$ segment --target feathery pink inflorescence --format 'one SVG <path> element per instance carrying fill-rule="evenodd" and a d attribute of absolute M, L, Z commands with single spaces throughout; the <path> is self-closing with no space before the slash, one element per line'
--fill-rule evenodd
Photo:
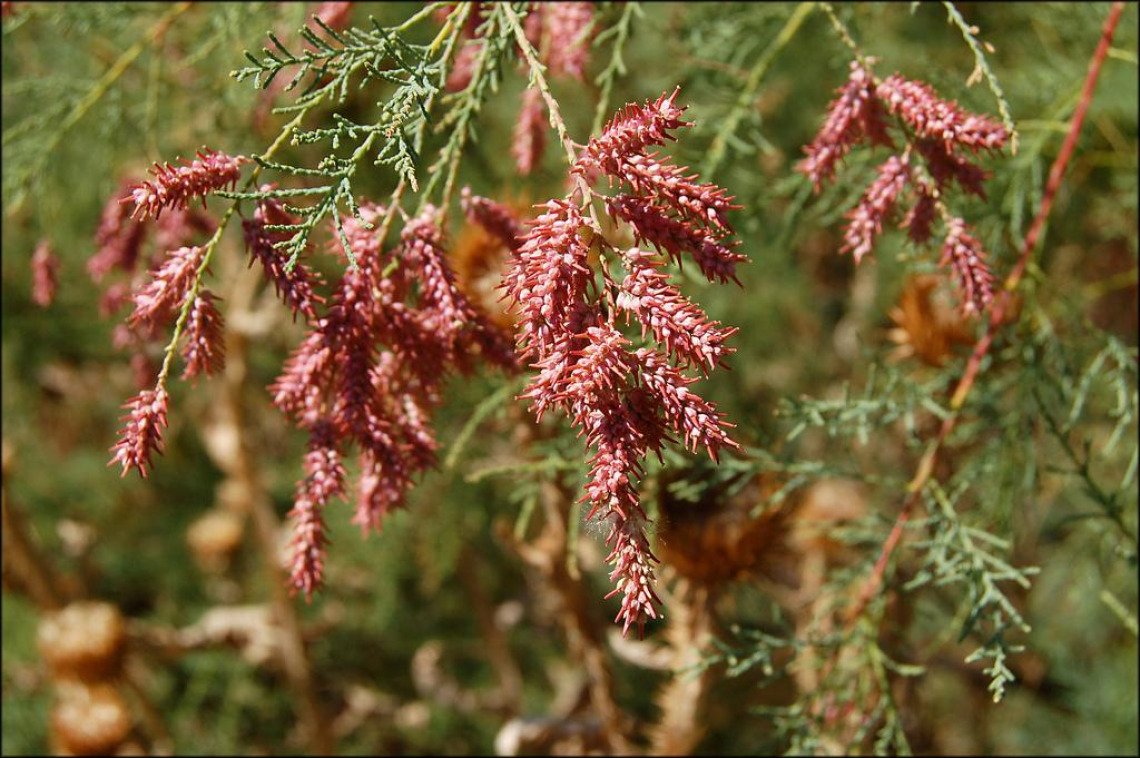
<path fill-rule="evenodd" d="M 495 237 L 510 250 L 516 250 L 520 245 L 525 232 L 515 213 L 508 207 L 493 200 L 472 194 L 469 187 L 465 186 L 461 191 L 461 204 L 465 215 L 468 220 L 479 225 Z"/>
<path fill-rule="evenodd" d="M 901 227 L 906 229 L 908 238 L 916 244 L 923 245 L 933 237 L 933 224 L 937 214 L 937 204 L 935 198 L 928 185 L 924 182 L 917 182 L 916 187 L 916 201 L 904 218 Z"/>
<path fill-rule="evenodd" d="M 879 167 L 877 176 L 868 186 L 859 202 L 845 217 L 850 219 L 844 234 L 844 245 L 839 252 L 852 252 L 856 265 L 871 251 L 876 237 L 881 233 L 884 223 L 894 207 L 909 177 L 910 169 L 906 157 L 892 156 Z"/>
<path fill-rule="evenodd" d="M 548 38 L 547 64 L 552 75 L 564 75 L 582 80 L 589 60 L 592 37 L 593 5 L 589 2 L 551 2 L 538 4 L 542 7 L 542 18 Z"/>
<path fill-rule="evenodd" d="M 124 426 L 119 433 L 120 439 L 111 449 L 113 456 L 108 465 L 121 464 L 123 477 L 132 469 L 136 469 L 143 478 L 147 477 L 152 452 L 162 453 L 162 428 L 167 427 L 167 409 L 168 397 L 164 388 L 160 386 L 153 390 L 143 391 L 123 406 L 130 411 L 123 416 Z"/>
<path fill-rule="evenodd" d="M 512 139 L 511 151 L 519 174 L 524 176 L 532 173 L 541 160 L 545 148 L 547 123 L 545 105 L 541 92 L 535 88 L 528 88 L 522 95 L 523 104 L 519 112 Z"/>
<path fill-rule="evenodd" d="M 830 104 L 826 121 L 812 143 L 805 148 L 806 157 L 796 167 L 811 179 L 817 193 L 823 182 L 833 177 L 839 163 L 855 144 L 867 140 L 874 144 L 891 145 L 891 141 L 887 133 L 883 107 L 875 96 L 872 74 L 857 62 L 852 60 L 850 78 L 838 91 L 838 96 Z"/>
<path fill-rule="evenodd" d="M 181 307 L 197 275 L 204 251 L 198 247 L 184 247 L 170 252 L 159 268 L 153 272 L 151 280 L 140 290 L 134 294 L 135 309 L 128 320 L 131 325 L 137 327 L 158 325 L 173 318 L 176 310 Z"/>
<path fill-rule="evenodd" d="M 246 247 L 251 257 L 250 266 L 255 259 L 261 264 L 267 278 L 273 283 L 279 297 L 290 309 L 294 317 L 300 312 L 310 323 L 317 319 L 317 306 L 324 301 L 315 291 L 315 287 L 321 285 L 320 277 L 299 260 L 290 271 L 286 270 L 287 257 L 275 247 L 289 238 L 288 233 L 266 229 L 266 225 L 289 225 L 299 223 L 297 219 L 286 212 L 277 198 L 268 198 L 258 203 L 252 218 L 244 219 L 242 223 Z M 261 191 L 272 189 L 272 185 L 263 185 Z"/>
<path fill-rule="evenodd" d="M 841 252 L 852 252 L 857 263 L 870 252 L 888 217 L 907 191 L 909 208 L 900 225 L 914 244 L 925 244 L 933 238 L 933 223 L 941 215 L 946 227 L 940 264 L 952 270 L 964 295 L 963 307 L 968 314 L 986 311 L 992 300 L 993 279 L 981 244 L 960 218 L 951 217 L 943 202 L 954 183 L 964 191 L 985 199 L 984 183 L 991 175 L 962 154 L 1001 149 L 1010 137 L 1006 129 L 991 118 L 963 110 L 956 103 L 942 99 L 925 83 L 904 79 L 897 73 L 876 85 L 872 73 L 857 62 L 852 62 L 852 77 L 832 104 L 827 123 L 807 150 L 808 156 L 798 167 L 813 180 L 817 192 L 822 182 L 833 177 L 838 160 L 856 143 L 891 144 L 883 115 L 893 116 L 907 147 L 901 157 L 891 155 L 865 190 L 857 206 L 845 215 L 849 219 Z"/>
<path fill-rule="evenodd" d="M 989 268 L 981 242 L 969 232 L 969 228 L 961 218 L 950 218 L 947 223 L 947 234 L 943 244 L 940 265 L 951 267 L 958 281 L 959 287 L 963 294 L 963 311 L 968 314 L 980 314 L 989 309 L 993 300 L 993 288 L 994 278 Z"/>
<path fill-rule="evenodd" d="M 885 80 L 877 87 L 876 94 L 892 112 L 899 115 L 916 131 L 919 136 L 942 141 L 947 151 L 956 146 L 963 146 L 976 152 L 980 149 L 998 149 L 1004 146 L 1009 136 L 1005 128 L 988 117 L 964 111 L 954 102 L 941 99 L 930 86 L 924 83 L 905 79 L 896 73 Z"/>
<path fill-rule="evenodd" d="M 610 214 L 629 223 L 637 240 L 641 242 L 649 242 L 668 254 L 680 265 L 686 252 L 690 255 L 710 282 L 719 280 L 722 284 L 732 280 L 739 284 L 735 274 L 736 264 L 748 261 L 747 256 L 733 252 L 731 247 L 723 244 L 723 234 L 695 226 L 688 222 L 670 217 L 665 210 L 649 200 L 629 195 L 620 195 L 605 199 Z"/>
<path fill-rule="evenodd" d="M 183 377 L 189 378 L 204 374 L 208 376 L 216 375 L 224 368 L 225 348 L 223 332 L 224 322 L 221 314 L 214 303 L 214 295 L 204 288 L 200 288 L 190 308 L 184 330 L 185 343 L 182 348 L 182 354 L 186 362 Z"/>
<path fill-rule="evenodd" d="M 698 367 L 705 375 L 723 361 L 733 350 L 723 343 L 738 330 L 719 328 L 719 322 L 709 321 L 703 310 L 682 295 L 678 289 L 669 283 L 670 277 L 658 270 L 662 263 L 655 260 L 652 254 L 635 247 L 626 251 L 623 258 L 628 274 L 621 283 L 616 306 L 637 318 L 641 324 L 643 338 L 647 329 L 652 331 L 657 341 L 671 353 L 680 365 Z"/>
<path fill-rule="evenodd" d="M 95 236 L 96 251 L 87 261 L 86 268 L 92 280 L 97 283 L 109 272 L 115 268 L 130 273 L 136 264 L 145 234 L 145 224 L 131 218 L 130 197 L 130 184 L 124 184 L 120 192 L 115 194 L 105 205 Z"/>
<path fill-rule="evenodd" d="M 436 440 L 430 426 L 430 413 L 439 400 L 439 390 L 448 372 L 467 370 L 472 353 L 497 363 L 509 347 L 502 335 L 489 334 L 491 326 L 458 288 L 444 253 L 446 242 L 439 226 L 439 212 L 429 205 L 420 216 L 408 221 L 395 250 L 384 252 L 375 227 L 385 209 L 362 202 L 358 217 L 344 216 L 339 222 L 358 266 L 343 273 L 322 313 L 318 312 L 314 296 L 301 297 L 310 329 L 271 388 L 275 403 L 309 432 L 312 440 L 306 463 L 306 479 L 298 484 L 294 517 L 292 585 L 310 595 L 320 585 L 324 559 L 323 506 L 346 492 L 341 456 L 354 441 L 360 450 L 361 472 L 355 522 L 366 530 L 379 529 L 385 515 L 402 506 L 416 474 L 435 464 Z M 285 274 L 269 238 L 258 238 L 280 210 L 268 202 L 259 209 L 264 214 L 247 227 L 247 239 L 276 281 Z M 293 293 L 297 282 L 289 280 L 278 288 Z"/>
<path fill-rule="evenodd" d="M 49 307 L 54 300 L 58 284 L 58 271 L 60 264 L 47 240 L 42 240 L 37 245 L 33 253 L 31 260 L 32 286 L 31 291 L 32 299 L 39 307 Z"/>
<path fill-rule="evenodd" d="M 334 497 L 344 495 L 346 474 L 337 441 L 336 431 L 326 420 L 313 425 L 309 432 L 309 445 L 303 461 L 305 476 L 297 485 L 294 507 L 289 514 L 293 519 L 292 556 L 290 582 L 295 591 L 300 589 L 309 600 L 322 583 L 327 540 L 322 511 Z"/>
<path fill-rule="evenodd" d="M 197 159 L 189 162 L 182 160 L 182 165 L 176 167 L 169 164 L 155 164 L 151 171 L 154 178 L 134 187 L 131 196 L 135 204 L 132 217 L 140 220 L 150 217 L 158 217 L 166 208 L 186 208 L 193 199 L 202 198 L 204 204 L 206 195 L 212 192 L 232 187 L 240 177 L 241 166 L 250 160 L 241 156 L 232 156 L 208 150 L 197 152 Z"/>
<path fill-rule="evenodd" d="M 549 200 L 517 247 L 503 285 L 517 315 L 517 350 L 537 371 L 522 395 L 538 418 L 551 408 L 563 409 L 593 452 L 584 499 L 591 504 L 589 516 L 607 525 L 614 592 L 623 598 L 616 618 L 625 633 L 635 625 L 641 634 L 647 619 L 658 618 L 653 555 L 645 531 L 649 523 L 637 492 L 645 458 L 674 436 L 692 450 L 703 448 L 715 459 L 723 447 L 739 447 L 727 436 L 728 425 L 713 406 L 688 388 L 695 380 L 681 371 L 692 367 L 707 375 L 731 352 L 724 342 L 736 331 L 712 321 L 673 285 L 657 257 L 641 247 L 617 252 L 606 240 L 593 219 L 571 200 L 579 190 L 573 187 L 565 200 Z M 581 179 L 602 172 L 629 185 L 634 193 L 605 198 L 609 216 L 629 223 L 640 242 L 648 242 L 675 259 L 691 254 L 710 281 L 735 279 L 735 264 L 746 259 L 721 241 L 729 228 L 725 213 L 735 207 L 722 188 L 702 183 L 647 150 L 673 139 L 671 130 L 690 125 L 681 120 L 676 91 L 641 105 L 627 105 L 583 151 L 572 171 Z M 667 351 L 637 348 L 614 326 L 615 308 L 623 312 Z M 601 267 L 602 287 L 590 262 L 594 246 L 621 262 L 627 275 L 619 282 L 612 279 L 607 266 Z"/>
<path fill-rule="evenodd" d="M 731 202 L 734 198 L 728 195 L 726 190 L 715 185 L 696 182 L 696 175 L 683 175 L 687 169 L 670 164 L 669 159 L 658 160 L 656 152 L 646 156 L 635 155 L 624 158 L 617 176 L 628 183 L 636 193 L 652 197 L 660 204 L 669 206 L 682 218 L 702 225 L 706 228 L 727 232 L 732 231 L 726 216 L 727 211 L 741 208 Z"/>
<path fill-rule="evenodd" d="M 609 121 L 601 135 L 591 139 L 579 163 L 579 170 L 589 164 L 613 176 L 620 176 L 622 161 L 630 156 L 643 155 L 646 149 L 653 146 L 664 146 L 667 141 L 676 139 L 669 131 L 692 125 L 681 118 L 685 108 L 676 106 L 677 89 L 671 94 L 664 94 L 654 102 L 646 101 L 645 105 L 629 104 Z"/>

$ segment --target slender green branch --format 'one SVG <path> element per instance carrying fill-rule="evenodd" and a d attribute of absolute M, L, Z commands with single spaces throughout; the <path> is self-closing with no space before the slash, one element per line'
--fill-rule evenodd
<path fill-rule="evenodd" d="M 950 20 L 960 31 L 964 39 L 974 53 L 975 59 L 975 69 L 967 83 L 972 83 L 980 76 L 984 76 L 991 91 L 997 100 L 1003 125 L 1010 134 L 1010 142 L 1011 154 L 1016 155 L 1018 150 L 1019 138 L 1009 107 L 1001 87 L 991 69 L 985 56 L 984 46 L 991 52 L 994 50 L 986 43 L 980 42 L 975 35 L 979 32 L 977 27 L 967 24 L 952 2 L 947 1 L 943 3 Z"/>
<path fill-rule="evenodd" d="M 595 41 L 599 42 L 610 35 L 616 35 L 612 48 L 610 61 L 606 68 L 599 74 L 595 81 L 601 88 L 592 126 L 591 133 L 596 134 L 602 129 L 605 118 L 609 111 L 609 102 L 616 78 L 627 73 L 623 57 L 624 47 L 630 36 L 632 18 L 636 15 L 643 18 L 644 14 L 639 3 L 631 1 L 624 4 L 622 15 L 616 24 L 600 34 Z"/>
<path fill-rule="evenodd" d="M 700 172 L 706 180 L 710 180 L 724 158 L 728 140 L 734 133 L 745 113 L 751 106 L 759 85 L 771 62 L 795 35 L 813 8 L 814 2 L 800 2 L 788 19 L 784 26 L 754 65 L 732 109 L 724 120 L 721 128 L 712 143 Z"/>
<path fill-rule="evenodd" d="M 38 175 L 50 156 L 62 141 L 65 135 L 100 101 L 133 63 L 148 47 L 164 34 L 177 17 L 186 12 L 192 6 L 192 2 L 180 2 L 167 11 L 135 44 L 123 52 L 96 84 L 71 110 L 41 148 L 37 152 L 36 159 L 21 178 L 21 186 L 30 179 Z M 11 212 L 17 211 L 25 196 L 21 194 L 19 198 L 11 207 Z"/>

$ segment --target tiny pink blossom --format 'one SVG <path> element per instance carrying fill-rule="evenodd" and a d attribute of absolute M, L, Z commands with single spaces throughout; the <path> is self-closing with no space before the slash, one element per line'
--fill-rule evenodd
<path fill-rule="evenodd" d="M 203 249 L 198 247 L 184 247 L 169 253 L 159 268 L 153 272 L 151 280 L 134 295 L 135 309 L 127 321 L 133 326 L 156 325 L 173 318 L 176 310 L 181 307 L 198 273 L 198 269 L 202 261 Z"/>
<path fill-rule="evenodd" d="M 93 282 L 99 282 L 110 271 L 116 268 L 129 273 L 135 267 L 145 234 L 145 225 L 131 218 L 129 185 L 124 184 L 119 192 L 112 196 L 105 205 L 95 236 L 96 252 L 87 260 L 86 268 Z"/>
<path fill-rule="evenodd" d="M 850 78 L 838 91 L 838 96 L 830 104 L 827 119 L 812 143 L 805 148 L 806 157 L 797 165 L 797 169 L 808 176 L 818 192 L 822 184 L 833 176 L 839 163 L 855 144 L 867 140 L 873 144 L 892 145 L 887 133 L 884 110 L 874 94 L 872 74 L 856 61 L 852 61 Z"/>
<path fill-rule="evenodd" d="M 290 272 L 286 270 L 287 258 L 275 247 L 289 238 L 288 233 L 266 229 L 266 225 L 288 225 L 298 223 L 297 219 L 286 212 L 280 202 L 273 197 L 258 203 L 252 218 L 244 219 L 242 223 L 246 247 L 251 257 L 250 266 L 255 259 L 261 264 L 267 278 L 273 283 L 279 297 L 290 309 L 294 317 L 300 312 L 310 323 L 317 319 L 317 306 L 324 301 L 314 290 L 321 282 L 320 276 L 299 260 Z M 272 185 L 262 185 L 262 191 L 272 189 Z"/>
<path fill-rule="evenodd" d="M 669 140 L 675 139 L 670 132 L 675 129 L 690 126 L 690 122 L 682 121 L 681 116 L 686 108 L 675 106 L 679 87 L 670 95 L 663 94 L 654 102 L 646 101 L 645 105 L 629 104 L 613 117 L 599 136 L 591 139 L 579 162 L 579 171 L 591 164 L 613 176 L 620 176 L 622 160 L 630 157 L 643 155 L 646 149 L 653 146 L 662 146 Z"/>
<path fill-rule="evenodd" d="M 877 87 L 876 94 L 889 108 L 891 112 L 899 115 L 922 137 L 941 141 L 948 153 L 957 145 L 965 147 L 975 152 L 981 149 L 1001 149 L 1008 139 L 1008 133 L 1004 127 L 987 117 L 965 111 L 954 102 L 941 99 L 928 84 L 905 79 L 896 73 L 885 80 Z"/>
<path fill-rule="evenodd" d="M 580 80 L 584 78 L 585 68 L 589 60 L 592 37 L 593 5 L 589 2 L 551 2 L 542 4 L 542 15 L 549 41 L 546 63 L 553 75 L 566 75 Z"/>
<path fill-rule="evenodd" d="M 516 250 L 520 245 L 525 232 L 515 213 L 503 204 L 471 193 L 470 188 L 465 186 L 461 192 L 461 205 L 468 220 L 481 226 L 498 239 L 510 250 Z"/>

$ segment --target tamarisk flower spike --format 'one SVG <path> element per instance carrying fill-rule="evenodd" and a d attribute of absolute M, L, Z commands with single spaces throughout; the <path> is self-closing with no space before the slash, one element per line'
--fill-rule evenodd
<path fill-rule="evenodd" d="M 249 159 L 204 149 L 197 152 L 197 159 L 189 162 L 182 158 L 182 165 L 175 167 L 169 163 L 155 164 L 151 171 L 154 178 L 134 187 L 129 200 L 135 202 L 132 217 L 140 220 L 150 217 L 157 218 L 166 208 L 186 208 L 193 199 L 201 197 L 205 206 L 205 195 L 215 191 L 233 187 L 239 179 L 242 164 L 248 163 Z"/>
<path fill-rule="evenodd" d="M 484 197 L 473 195 L 469 187 L 465 186 L 461 191 L 461 206 L 467 219 L 481 226 L 495 237 L 511 251 L 517 250 L 525 233 L 522 225 L 513 211 L 505 205 Z"/>
<path fill-rule="evenodd" d="M 879 168 L 877 177 L 869 184 L 858 204 L 844 216 L 850 220 L 844 234 L 844 245 L 839 252 L 852 252 L 856 265 L 871 251 L 876 237 L 881 233 L 883 224 L 893 208 L 909 177 L 910 170 L 907 157 L 891 156 Z"/>
<path fill-rule="evenodd" d="M 167 415 L 168 397 L 164 387 L 159 386 L 152 390 L 143 391 L 122 406 L 130 411 L 123 416 L 124 426 L 119 432 L 120 439 L 111 449 L 113 456 L 107 465 L 122 464 L 122 477 L 134 468 L 145 479 L 151 464 L 150 457 L 152 452 L 162 453 L 162 428 L 167 427 Z"/>
<path fill-rule="evenodd" d="M 110 199 L 104 207 L 95 235 L 96 252 L 87 260 L 86 269 L 93 282 L 99 283 L 107 273 L 116 268 L 129 273 L 135 267 L 144 237 L 146 229 L 144 224 L 131 218 L 131 210 L 127 203 L 130 199 L 130 184 L 124 184 L 119 192 Z"/>
<path fill-rule="evenodd" d="M 322 584 L 327 541 L 323 516 L 324 507 L 334 498 L 344 493 L 346 472 L 342 460 L 334 426 L 328 419 L 320 419 L 310 429 L 308 448 L 303 461 L 305 477 L 298 482 L 294 506 L 289 515 L 293 519 L 292 556 L 289 582 L 294 592 L 302 591 L 308 601 Z"/>
<path fill-rule="evenodd" d="M 626 634 L 635 624 L 642 635 L 647 619 L 658 617 L 653 556 L 645 530 L 649 521 L 637 495 L 645 457 L 651 452 L 661 456 L 663 442 L 679 439 L 693 452 L 703 447 L 715 461 L 724 447 L 739 448 L 726 432 L 731 427 L 715 407 L 688 388 L 696 379 L 685 376 L 681 369 L 694 367 L 706 375 L 732 351 L 724 343 L 736 330 L 711 321 L 697 305 L 681 295 L 652 254 L 637 246 L 620 253 L 627 275 L 618 283 L 603 268 L 604 292 L 597 292 L 590 260 L 593 245 L 612 250 L 592 218 L 586 216 L 569 198 L 549 201 L 515 250 L 503 287 L 518 317 L 517 350 L 537 371 L 521 396 L 539 419 L 550 407 L 564 410 L 593 453 L 583 500 L 592 504 L 587 518 L 607 524 L 611 580 L 622 601 L 616 619 Z M 747 259 L 722 241 L 729 228 L 725 212 L 736 207 L 723 188 L 703 183 L 649 150 L 673 139 L 671 131 L 685 125 L 675 91 L 643 105 L 628 104 L 582 152 L 571 171 L 583 178 L 602 172 L 630 186 L 633 192 L 605 199 L 609 216 L 628 222 L 640 243 L 650 243 L 677 260 L 690 254 L 710 281 L 735 279 L 735 265 Z M 669 354 L 648 348 L 630 349 L 630 341 L 616 329 L 611 305 L 642 325 L 642 340 L 650 333 Z"/>
<path fill-rule="evenodd" d="M 726 215 L 727 211 L 739 209 L 743 206 L 733 204 L 734 197 L 727 195 L 726 190 L 716 185 L 697 182 L 697 174 L 685 175 L 687 168 L 673 165 L 670 158 L 658 158 L 655 152 L 647 155 L 630 155 L 622 158 L 616 171 L 612 175 L 630 185 L 637 194 L 654 198 L 658 203 L 669 208 L 686 220 L 698 223 L 707 228 L 727 232 L 733 231 Z"/>
<path fill-rule="evenodd" d="M 991 306 L 993 299 L 993 288 L 994 278 L 986 260 L 987 257 L 979 240 L 969 233 L 970 228 L 961 218 L 951 218 L 947 223 L 947 234 L 943 244 L 940 265 L 950 267 L 953 271 L 963 294 L 962 309 L 968 315 L 979 315 Z"/>
<path fill-rule="evenodd" d="M 643 155 L 645 150 L 652 146 L 664 146 L 667 140 L 675 140 L 670 130 L 693 125 L 680 119 L 686 107 L 677 107 L 675 102 L 681 88 L 677 87 L 672 94 L 662 94 L 654 103 L 647 100 L 644 105 L 628 104 L 611 119 L 600 135 L 590 140 L 575 169 L 581 172 L 589 163 L 612 175 L 619 175 L 622 160 L 633 155 Z"/>
<path fill-rule="evenodd" d="M 523 105 L 520 109 L 512 138 L 511 153 L 515 160 L 516 167 L 520 175 L 530 175 L 539 164 L 545 148 L 547 123 L 545 105 L 541 92 L 536 88 L 528 88 L 522 94 Z"/>
<path fill-rule="evenodd" d="M 582 81 L 589 59 L 593 34 L 591 24 L 594 14 L 592 2 L 548 2 L 541 4 L 541 15 L 549 40 L 546 64 L 553 76 L 566 75 Z"/>
<path fill-rule="evenodd" d="M 873 144 L 893 146 L 887 131 L 884 108 L 875 95 L 872 74 L 857 61 L 852 61 L 850 75 L 846 83 L 837 90 L 838 95 L 829 106 L 827 119 L 812 143 L 805 147 L 806 157 L 797 164 L 797 169 L 811 179 L 816 193 L 820 190 L 822 183 L 833 177 L 839 163 L 855 144 L 868 140 Z"/>
<path fill-rule="evenodd" d="M 189 378 L 204 374 L 208 376 L 217 375 L 225 366 L 225 344 L 223 335 L 224 321 L 214 302 L 214 295 L 203 287 L 198 292 L 190 308 L 184 330 L 185 343 L 182 348 L 182 354 L 186 362 L 183 377 Z"/>
<path fill-rule="evenodd" d="M 153 327 L 171 319 L 184 300 L 194 281 L 204 253 L 203 249 L 198 247 L 183 247 L 169 253 L 159 268 L 153 272 L 151 280 L 140 290 L 134 294 L 135 309 L 127 320 L 132 327 Z"/>
<path fill-rule="evenodd" d="M 906 79 L 896 73 L 884 80 L 877 88 L 876 94 L 889 108 L 891 112 L 901 116 L 915 131 L 919 136 L 942 141 L 948 153 L 956 146 L 963 146 L 976 153 L 979 149 L 995 150 L 1004 146 L 1009 136 L 1004 126 L 985 116 L 964 111 L 954 102 L 941 99 L 928 84 Z"/>
<path fill-rule="evenodd" d="M 272 255 L 272 233 L 265 228 L 282 209 L 266 201 L 246 229 L 251 252 L 262 261 L 289 301 L 305 312 L 310 328 L 273 385 L 274 403 L 310 433 L 310 448 L 305 460 L 306 477 L 298 483 L 292 515 L 294 527 L 291 585 L 309 596 L 319 588 L 323 578 L 326 542 L 322 510 L 332 498 L 346 495 L 342 457 L 355 442 L 362 468 L 354 520 L 365 532 L 379 529 L 386 514 L 402 506 L 416 474 L 435 464 L 438 445 L 430 426 L 431 411 L 440 401 L 439 389 L 448 372 L 468 369 L 467 356 L 477 344 L 486 360 L 499 361 L 496 345 L 509 355 L 509 343 L 490 331 L 490 325 L 458 288 L 446 258 L 439 211 L 431 206 L 406 223 L 397 249 L 385 253 L 374 225 L 385 209 L 364 201 L 358 207 L 359 216 L 345 215 L 339 224 L 359 266 L 345 270 L 321 313 L 309 287 L 298 295 L 299 280 L 285 278 L 281 259 Z M 392 260 L 400 265 L 386 274 Z M 291 274 L 306 271 L 299 265 Z"/>
<path fill-rule="evenodd" d="M 619 309 L 625 310 L 627 317 L 636 316 L 642 325 L 642 338 L 649 329 L 658 341 L 684 366 L 696 366 L 706 375 L 734 351 L 723 343 L 739 330 L 734 328 L 720 329 L 719 322 L 709 321 L 704 311 L 681 294 L 658 269 L 662 264 L 654 260 L 650 253 L 635 247 L 626 251 L 623 257 L 628 273 L 620 285 L 616 304 Z"/>
<path fill-rule="evenodd" d="M 46 308 L 51 305 L 54 299 L 58 284 L 58 277 L 59 261 L 52 250 L 51 245 L 47 240 L 41 240 L 37 245 L 33 253 L 31 261 L 32 285 L 32 299 L 38 306 Z"/>
<path fill-rule="evenodd" d="M 718 280 L 723 284 L 732 279 L 737 285 L 741 284 L 735 273 L 737 263 L 747 262 L 748 256 L 733 252 L 731 247 L 723 243 L 722 236 L 684 221 L 670 217 L 665 210 L 648 199 L 627 195 L 619 195 L 605 199 L 609 215 L 622 219 L 631 225 L 637 243 L 650 243 L 669 255 L 681 266 L 684 253 L 689 254 L 710 282 Z"/>
<path fill-rule="evenodd" d="M 298 219 L 287 213 L 277 198 L 267 198 L 258 203 L 252 218 L 242 220 L 242 225 L 246 248 L 250 255 L 249 266 L 256 260 L 260 263 L 267 278 L 272 282 L 279 297 L 289 308 L 295 321 L 298 312 L 310 323 L 317 321 L 317 306 L 325 301 L 315 290 L 321 283 L 321 278 L 304 263 L 297 261 L 291 271 L 286 268 L 288 257 L 281 253 L 276 246 L 288 239 L 288 233 L 266 229 L 267 225 L 288 225 L 297 223 Z M 272 190 L 272 185 L 262 185 L 262 191 Z"/>

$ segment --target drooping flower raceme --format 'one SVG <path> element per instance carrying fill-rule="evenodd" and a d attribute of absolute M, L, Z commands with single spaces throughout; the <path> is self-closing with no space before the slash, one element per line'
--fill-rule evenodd
<path fill-rule="evenodd" d="M 324 506 L 347 492 L 343 462 L 351 445 L 358 447 L 361 472 L 354 522 L 366 531 L 378 529 L 388 512 L 401 507 L 415 475 L 434 464 L 437 443 L 429 421 L 447 373 L 471 369 L 468 355 L 479 355 L 496 365 L 514 366 L 508 343 L 458 288 L 444 254 L 445 242 L 436 210 L 429 205 L 421 216 L 407 222 L 396 249 L 384 252 L 370 223 L 383 215 L 384 209 L 367 203 L 360 206 L 361 220 L 348 215 L 340 222 L 359 265 L 344 272 L 322 314 L 312 288 L 315 276 L 301 264 L 287 272 L 265 224 L 285 221 L 282 208 L 263 204 L 245 231 L 251 255 L 260 261 L 288 306 L 307 319 L 310 329 L 271 388 L 275 403 L 309 433 L 309 449 L 304 462 L 305 476 L 297 485 L 292 515 L 294 527 L 291 584 L 309 596 L 322 584 L 324 564 Z"/>
<path fill-rule="evenodd" d="M 833 178 L 839 162 L 857 143 L 895 147 L 888 130 L 888 121 L 893 115 L 906 149 L 889 157 L 881 166 L 856 206 L 845 215 L 848 220 L 841 252 L 852 252 L 857 264 L 869 254 L 889 217 L 906 195 L 910 206 L 900 225 L 914 244 L 923 245 L 933 239 L 933 224 L 940 216 L 946 228 L 940 262 L 954 276 L 962 296 L 962 310 L 967 314 L 980 315 L 992 302 L 992 275 L 980 240 L 967 233 L 964 221 L 948 213 L 943 199 L 954 186 L 985 199 L 984 182 L 991 176 L 972 160 L 979 152 L 1000 150 L 1010 137 L 1004 127 L 988 117 L 963 110 L 956 103 L 941 99 L 928 84 L 905 79 L 897 73 L 880 82 L 860 62 L 852 62 L 850 77 L 831 104 L 826 121 L 798 166 L 818 191 L 823 182 Z"/>
<path fill-rule="evenodd" d="M 688 387 L 696 380 L 683 372 L 691 368 L 707 375 L 732 351 L 725 342 L 736 331 L 711 320 L 697 304 L 683 296 L 664 271 L 660 253 L 677 260 L 690 255 L 710 281 L 735 279 L 735 265 L 746 259 L 723 241 L 730 229 L 726 212 L 736 207 L 723 188 L 703 183 L 649 149 L 673 139 L 671 131 L 686 126 L 674 92 L 642 105 L 627 105 L 584 149 L 572 171 L 583 181 L 565 198 L 548 201 L 514 252 L 504 286 L 519 319 L 516 337 L 519 352 L 537 371 L 523 395 L 538 418 L 554 407 L 566 412 L 594 452 L 584 499 L 591 504 L 589 515 L 607 526 L 611 578 L 622 601 L 617 617 L 625 632 L 659 615 L 653 555 L 646 532 L 649 522 L 637 491 L 645 457 L 674 436 L 693 452 L 703 447 L 715 460 L 721 449 L 737 447 L 720 412 Z M 583 187 L 587 177 L 605 175 L 623 187 L 624 193 L 605 199 L 605 208 L 614 220 L 629 223 L 639 245 L 619 250 L 608 242 L 589 211 L 596 193 Z M 642 339 L 652 336 L 658 347 L 637 347 L 618 327 L 617 316 L 638 327 Z M 590 263 L 595 252 L 601 255 L 600 272 Z"/>

